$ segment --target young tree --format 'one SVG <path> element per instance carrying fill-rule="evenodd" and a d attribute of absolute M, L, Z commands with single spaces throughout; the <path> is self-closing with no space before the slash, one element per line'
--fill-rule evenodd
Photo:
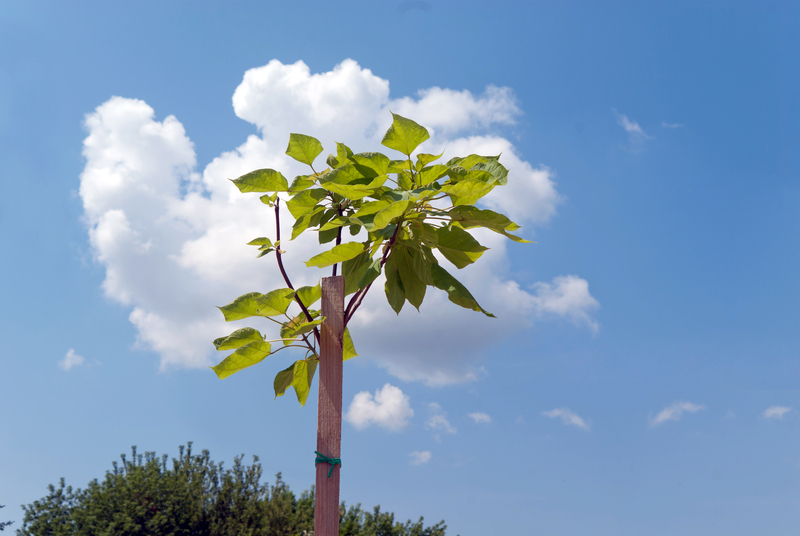
<path fill-rule="evenodd" d="M 286 286 L 262 294 L 251 292 L 220 308 L 227 321 L 259 316 L 278 324 L 279 337 L 270 340 L 250 326 L 213 341 L 217 350 L 234 350 L 213 369 L 221 380 L 286 348 L 302 348 L 306 355 L 276 374 L 273 387 L 277 398 L 292 386 L 301 405 L 306 402 L 317 367 L 320 371 L 318 422 L 316 536 L 331 536 L 337 528 L 340 451 L 342 362 L 357 355 L 347 326 L 381 272 L 385 277 L 384 290 L 389 304 L 398 315 L 406 301 L 419 310 L 429 286 L 446 292 L 451 302 L 492 317 L 460 282 L 441 266 L 435 252 L 460 269 L 474 263 L 486 249 L 468 231 L 474 228 L 487 228 L 520 243 L 528 241 L 510 233 L 520 227 L 501 214 L 474 206 L 477 201 L 498 186 L 506 185 L 508 171 L 495 156 L 470 155 L 436 163 L 443 155 L 411 154 L 429 137 L 428 130 L 411 120 L 395 114 L 381 144 L 402 154 L 398 160 L 377 152 L 355 153 L 345 145 L 337 142 L 337 152 L 326 159 L 327 169 L 317 171 L 313 164 L 324 148 L 316 138 L 291 133 L 286 154 L 311 168 L 309 174 L 295 177 L 291 184 L 276 169 L 258 169 L 232 181 L 242 193 L 262 192 L 261 201 L 274 210 L 276 237 L 257 237 L 248 244 L 259 248 L 258 258 L 273 252 Z M 331 268 L 333 274 L 315 286 L 294 288 L 281 260 L 287 243 L 281 236 L 281 200 L 295 220 L 291 230 L 291 241 L 304 232 L 318 232 L 319 244 L 334 244 L 305 262 L 308 267 Z M 343 241 L 346 232 L 355 239 Z M 313 308 L 321 299 L 321 310 Z"/>

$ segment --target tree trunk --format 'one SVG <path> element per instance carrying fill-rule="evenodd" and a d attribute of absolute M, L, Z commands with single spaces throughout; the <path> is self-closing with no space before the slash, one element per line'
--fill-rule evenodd
<path fill-rule="evenodd" d="M 321 346 L 319 370 L 319 392 L 318 409 L 317 452 L 330 458 L 340 458 L 342 415 L 343 343 L 345 282 L 344 276 L 322 277 L 322 314 L 326 319 L 321 326 Z M 326 463 L 318 463 L 316 468 L 315 536 L 339 536 L 339 501 L 340 465 L 333 465 L 332 473 L 328 476 L 331 466 Z"/>

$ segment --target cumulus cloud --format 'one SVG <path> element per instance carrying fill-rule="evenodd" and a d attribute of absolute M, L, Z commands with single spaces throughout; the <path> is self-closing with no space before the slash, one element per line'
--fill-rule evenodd
<path fill-rule="evenodd" d="M 599 307 L 599 303 L 589 292 L 588 281 L 575 275 L 556 276 L 551 283 L 538 282 L 533 285 L 534 294 L 531 298 L 533 309 L 540 314 L 550 313 L 568 318 L 577 324 L 586 325 L 591 331 L 596 333 L 599 329 L 599 324 L 593 319 L 592 314 Z"/>
<path fill-rule="evenodd" d="M 582 418 L 568 408 L 558 408 L 548 411 L 542 412 L 543 415 L 550 418 L 560 418 L 564 425 L 573 425 L 588 431 L 589 427 L 588 423 Z"/>
<path fill-rule="evenodd" d="M 672 404 L 661 411 L 656 417 L 651 420 L 651 426 L 657 426 L 669 420 L 679 421 L 685 412 L 694 413 L 707 408 L 703 405 L 699 405 L 689 402 L 677 401 Z"/>
<path fill-rule="evenodd" d="M 469 413 L 468 416 L 472 418 L 475 423 L 480 424 L 486 424 L 491 423 L 492 419 L 487 413 L 481 412 Z"/>
<path fill-rule="evenodd" d="M 434 437 L 437 442 L 441 442 L 441 433 L 456 434 L 458 430 L 454 427 L 453 427 L 447 418 L 445 413 L 440 405 L 436 403 L 429 403 L 429 417 L 425 423 L 425 428 L 434 432 Z"/>
<path fill-rule="evenodd" d="M 419 150 L 445 153 L 444 160 L 461 153 L 498 154 L 510 171 L 508 186 L 492 190 L 483 206 L 506 213 L 523 227 L 522 235 L 531 238 L 534 226 L 551 221 L 561 200 L 552 170 L 528 163 L 496 128 L 511 124 L 520 113 L 511 89 L 489 86 L 481 95 L 438 87 L 421 90 L 414 97 L 390 98 L 389 82 L 348 59 L 328 72 L 312 74 L 302 60 L 287 66 L 276 60 L 247 71 L 232 97 L 234 113 L 257 127 L 257 132 L 198 171 L 193 144 L 178 119 L 170 115 L 160 121 L 147 102 L 114 96 L 86 117 L 85 166 L 81 176 L 80 194 L 93 255 L 106 271 L 102 287 L 107 297 L 130 308 L 129 320 L 137 329 L 136 347 L 159 354 L 161 368 L 208 366 L 222 358 L 212 350 L 211 340 L 257 321 L 248 320 L 226 324 L 216 308 L 245 293 L 285 286 L 272 257 L 256 260 L 248 241 L 259 236 L 275 236 L 274 220 L 256 195 L 243 195 L 228 181 L 252 170 L 267 167 L 277 169 L 290 178 L 307 170 L 284 154 L 290 131 L 318 137 L 329 152 L 342 140 L 358 151 L 381 150 L 380 139 L 392 121 L 389 110 L 407 115 L 432 129 L 432 137 Z M 478 263 L 458 272 L 458 276 L 485 308 L 501 319 L 497 321 L 452 305 L 444 293 L 430 290 L 420 313 L 406 309 L 398 318 L 386 303 L 378 281 L 350 325 L 361 359 L 372 359 L 398 378 L 440 385 L 473 380 L 486 347 L 545 314 L 563 316 L 596 332 L 597 326 L 591 315 L 598 303 L 588 292 L 588 282 L 572 275 L 529 287 L 508 277 L 508 248 L 537 247 L 512 244 L 500 236 L 486 231 L 475 236 L 490 249 Z M 295 286 L 314 284 L 327 272 L 306 268 L 303 262 L 321 250 L 314 235 L 291 241 L 283 236 L 284 262 Z M 385 334 L 415 333 L 395 345 Z M 283 211 L 284 227 L 289 227 L 289 214 Z M 457 333 L 459 337 L 441 337 L 441 333 Z M 270 326 L 252 325 L 269 333 Z"/>
<path fill-rule="evenodd" d="M 374 396 L 366 391 L 356 394 L 345 415 L 345 420 L 360 430 L 372 425 L 376 425 L 391 431 L 398 432 L 403 430 L 408 424 L 414 413 L 409 404 L 409 397 L 398 388 L 387 383 L 382 389 L 376 390 Z"/>
<path fill-rule="evenodd" d="M 84 358 L 81 356 L 75 353 L 74 349 L 70 348 L 65 355 L 60 361 L 59 359 L 58 365 L 62 370 L 67 371 L 74 367 L 79 366 L 84 364 Z"/>
<path fill-rule="evenodd" d="M 416 466 L 424 464 L 431 460 L 432 454 L 430 451 L 414 451 L 409 454 L 410 459 L 411 457 L 410 464 Z"/>
<path fill-rule="evenodd" d="M 785 414 L 791 410 L 791 407 L 781 406 L 773 406 L 766 409 L 763 414 L 763 417 L 767 419 L 782 419 Z"/>

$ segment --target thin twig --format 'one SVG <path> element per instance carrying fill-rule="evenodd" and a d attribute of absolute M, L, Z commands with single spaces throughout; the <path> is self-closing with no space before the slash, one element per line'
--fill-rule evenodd
<path fill-rule="evenodd" d="M 276 232 L 276 239 L 278 243 L 278 247 L 275 249 L 277 261 L 282 275 L 288 287 L 293 290 L 295 290 L 289 279 L 282 262 L 282 256 L 280 248 L 280 225 L 279 206 L 280 198 L 277 198 L 275 202 Z M 314 319 L 295 291 L 295 300 L 299 305 L 310 323 Z M 320 339 L 320 335 L 317 327 L 314 327 L 314 332 L 317 343 Z"/>

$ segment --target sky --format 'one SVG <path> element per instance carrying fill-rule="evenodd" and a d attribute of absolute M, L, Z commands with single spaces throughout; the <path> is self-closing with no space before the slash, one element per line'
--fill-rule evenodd
<path fill-rule="evenodd" d="M 426 152 L 497 154 L 510 170 L 508 186 L 495 189 L 482 206 L 509 214 L 532 245 L 499 240 L 497 235 L 475 235 L 491 250 L 458 275 L 497 320 L 459 308 L 431 292 L 419 313 L 408 306 L 396 317 L 380 292 L 372 291 L 351 327 L 360 356 L 345 363 L 341 498 L 349 504 L 380 505 L 403 519 L 445 520 L 452 535 L 795 535 L 800 527 L 800 151 L 800 8 L 793 2 L 453 2 L 438 0 L 323 2 L 58 2 L 9 0 L 0 5 L 0 249 L 0 336 L 4 342 L 0 401 L 0 517 L 22 525 L 22 510 L 62 477 L 75 488 L 101 477 L 129 447 L 174 456 L 187 441 L 229 465 L 237 454 L 260 456 L 266 476 L 280 472 L 297 494 L 314 483 L 316 396 L 303 408 L 289 395 L 273 401 L 272 378 L 292 360 L 278 355 L 221 382 L 208 367 L 221 359 L 210 342 L 242 325 L 226 325 L 217 308 L 243 293 L 280 286 L 271 257 L 256 260 L 246 241 L 274 231 L 264 206 L 226 181 L 256 168 L 273 167 L 291 178 L 302 169 L 283 153 L 291 131 L 319 137 L 328 155 L 340 140 L 359 152 L 376 150 L 394 111 L 430 128 Z M 325 275 L 302 264 L 318 249 L 312 240 L 297 239 L 285 258 L 298 286 Z"/>

